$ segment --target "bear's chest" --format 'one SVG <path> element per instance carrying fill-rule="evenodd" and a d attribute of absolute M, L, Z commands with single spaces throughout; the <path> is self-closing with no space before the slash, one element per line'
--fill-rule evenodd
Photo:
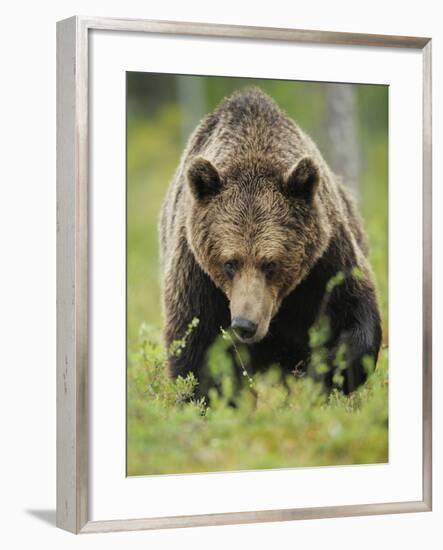
<path fill-rule="evenodd" d="M 319 311 L 321 299 L 321 292 L 313 293 L 304 292 L 302 287 L 298 292 L 291 295 L 284 301 L 280 310 L 271 323 L 268 335 L 260 342 L 250 348 L 251 363 L 255 371 L 265 370 L 274 364 L 278 365 L 286 372 L 292 372 L 296 370 L 304 371 L 306 366 L 310 351 L 309 344 L 309 330 L 316 320 Z"/>

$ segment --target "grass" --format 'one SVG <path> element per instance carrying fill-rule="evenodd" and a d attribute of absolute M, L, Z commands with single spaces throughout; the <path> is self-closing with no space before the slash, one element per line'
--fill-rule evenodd
<path fill-rule="evenodd" d="M 128 383 L 128 475 L 183 473 L 230 470 L 278 468 L 348 464 L 382 463 L 388 461 L 388 442 L 387 438 L 388 408 L 387 350 L 382 350 L 377 369 L 370 376 L 366 384 L 348 397 L 335 389 L 329 396 L 308 377 L 300 378 L 290 375 L 283 380 L 277 368 L 251 378 L 248 374 L 240 391 L 235 393 L 232 387 L 231 359 L 225 350 L 230 343 L 221 338 L 215 343 L 209 354 L 211 372 L 217 371 L 220 390 L 211 389 L 210 406 L 191 398 L 196 382 L 192 375 L 173 381 L 167 376 L 166 353 L 157 330 L 144 324 L 140 333 L 140 347 L 129 356 Z"/>
<path fill-rule="evenodd" d="M 361 150 L 360 208 L 370 242 L 370 259 L 377 282 L 383 322 L 384 346 L 376 369 L 365 385 L 349 397 L 336 392 L 327 397 L 310 379 L 290 377 L 282 381 L 276 369 L 260 376 L 244 376 L 244 386 L 238 394 L 233 395 L 229 377 L 230 361 L 225 352 L 226 341 L 221 338 L 211 352 L 211 364 L 223 390 L 221 394 L 213 394 L 209 408 L 189 399 L 196 381 L 191 378 L 174 382 L 167 377 L 165 352 L 161 337 L 162 318 L 159 287 L 157 222 L 161 204 L 184 147 L 187 134 L 184 130 L 197 122 L 169 95 L 163 102 L 146 91 L 139 93 L 135 81 L 128 81 L 128 98 L 138 96 L 139 104 L 158 106 L 136 112 L 128 111 L 127 278 L 127 324 L 128 346 L 127 369 L 127 455 L 128 475 L 136 475 L 373 463 L 387 462 L 388 458 L 388 213 L 387 189 L 388 169 L 387 88 L 380 86 L 358 86 L 358 127 Z M 326 149 L 324 125 L 326 115 L 325 89 L 323 84 L 269 81 L 262 86 L 312 135 L 322 150 Z M 214 79 L 204 79 L 202 85 L 206 95 L 205 112 L 212 110 L 221 97 L 244 84 L 238 79 Z M 167 87 L 174 86 L 174 77 L 168 77 Z M 141 75 L 137 78 L 153 79 L 153 75 Z"/>

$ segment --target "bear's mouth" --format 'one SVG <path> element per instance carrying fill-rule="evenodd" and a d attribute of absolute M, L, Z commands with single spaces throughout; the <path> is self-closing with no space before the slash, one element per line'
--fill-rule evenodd
<path fill-rule="evenodd" d="M 250 338 L 244 338 L 239 335 L 234 331 L 233 331 L 235 338 L 241 343 L 249 345 L 257 343 L 262 340 L 263 337 L 254 336 Z"/>

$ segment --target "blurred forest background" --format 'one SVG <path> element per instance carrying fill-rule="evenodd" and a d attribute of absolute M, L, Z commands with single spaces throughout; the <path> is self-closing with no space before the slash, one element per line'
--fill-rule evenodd
<path fill-rule="evenodd" d="M 128 473 L 161 472 L 160 462 L 153 464 L 148 449 L 155 450 L 155 435 L 145 425 L 153 420 L 153 412 L 146 403 L 146 389 L 137 387 L 146 383 L 146 371 L 152 366 L 146 358 L 140 363 L 140 345 L 146 345 L 146 331 L 149 326 L 149 340 L 160 341 L 161 315 L 157 229 L 159 212 L 168 186 L 190 134 L 204 115 L 214 110 L 223 98 L 244 87 L 257 86 L 270 95 L 316 142 L 329 165 L 340 176 L 356 198 L 370 242 L 370 260 L 376 276 L 383 319 L 384 343 L 386 348 L 388 337 L 388 86 L 213 77 L 184 76 L 128 72 L 127 77 L 127 325 L 128 347 Z M 220 467 L 196 465 L 183 448 L 183 462 L 171 463 L 171 453 L 178 452 L 171 443 L 170 453 L 162 458 L 170 463 L 168 471 L 199 471 L 207 469 L 224 469 L 222 457 Z M 314 453 L 305 464 L 343 463 L 334 456 L 317 457 Z M 380 432 L 380 460 L 387 456 L 387 425 Z M 384 358 L 385 374 L 381 375 L 379 387 L 387 376 L 387 362 Z M 344 462 L 353 462 L 352 456 L 345 455 Z M 245 460 L 243 456 L 241 464 L 232 464 L 233 468 L 240 468 Z M 376 461 L 370 451 L 366 459 Z M 164 449 L 164 438 L 157 443 Z M 283 464 L 276 459 L 270 464 Z M 178 418 L 177 428 L 184 419 Z"/>

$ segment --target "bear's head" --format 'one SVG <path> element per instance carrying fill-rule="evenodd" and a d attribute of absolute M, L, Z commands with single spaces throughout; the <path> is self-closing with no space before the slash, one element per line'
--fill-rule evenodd
<path fill-rule="evenodd" d="M 276 163 L 263 160 L 238 164 L 228 169 L 218 170 L 209 160 L 199 157 L 194 159 L 186 171 L 191 204 L 186 222 L 187 240 L 199 265 L 225 294 L 230 302 L 231 325 L 237 337 L 245 343 L 256 343 L 266 336 L 272 319 L 277 313 L 284 299 L 303 279 L 326 248 L 331 230 L 324 206 L 319 197 L 322 177 L 318 164 L 310 156 L 302 156 L 287 171 L 276 167 Z"/>

